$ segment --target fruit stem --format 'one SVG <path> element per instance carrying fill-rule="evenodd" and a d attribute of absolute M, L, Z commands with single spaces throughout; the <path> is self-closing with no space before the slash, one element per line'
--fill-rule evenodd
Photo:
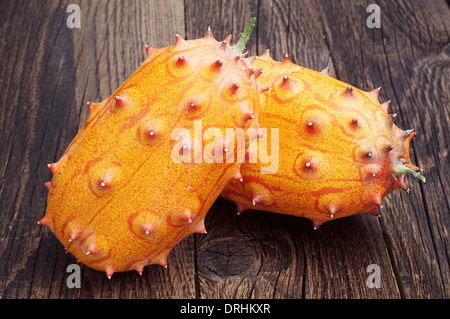
<path fill-rule="evenodd" d="M 409 173 L 413 175 L 414 177 L 419 178 L 424 184 L 426 181 L 426 177 L 417 172 L 409 168 L 404 165 L 399 163 L 400 164 L 395 165 L 394 168 L 394 173 L 401 175 L 404 174 Z"/>
<path fill-rule="evenodd" d="M 234 48 L 237 52 L 238 54 L 242 54 L 242 52 L 244 49 L 245 45 L 247 42 L 255 24 L 256 18 L 257 17 L 254 17 L 250 19 L 245 30 L 237 44 L 236 44 Z"/>

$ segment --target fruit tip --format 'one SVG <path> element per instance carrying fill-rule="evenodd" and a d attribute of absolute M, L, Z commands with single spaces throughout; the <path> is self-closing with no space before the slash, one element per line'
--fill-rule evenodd
<path fill-rule="evenodd" d="M 330 76 L 330 68 L 328 65 L 327 67 L 320 71 L 320 73 L 321 73 L 327 76 Z"/>
<path fill-rule="evenodd" d="M 36 223 L 42 226 L 48 226 L 48 221 L 46 217 L 45 216 Z"/>

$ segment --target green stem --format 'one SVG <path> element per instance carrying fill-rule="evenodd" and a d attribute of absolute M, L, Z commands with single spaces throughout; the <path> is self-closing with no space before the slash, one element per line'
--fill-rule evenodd
<path fill-rule="evenodd" d="M 234 48 L 237 52 L 238 54 L 242 54 L 242 52 L 244 49 L 245 45 L 247 42 L 255 24 L 256 18 L 257 17 L 254 17 L 250 19 L 245 30 L 237 44 L 236 44 Z"/>
<path fill-rule="evenodd" d="M 402 164 L 396 164 L 398 165 L 394 166 L 394 173 L 401 175 L 404 174 L 409 173 L 418 178 L 423 182 L 424 182 L 425 184 L 426 180 L 425 176 L 422 175 L 411 169 L 407 167 Z"/>

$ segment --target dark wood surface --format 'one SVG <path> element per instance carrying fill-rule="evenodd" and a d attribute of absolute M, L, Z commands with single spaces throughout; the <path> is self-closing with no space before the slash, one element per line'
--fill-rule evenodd
<path fill-rule="evenodd" d="M 449 256 L 450 202 L 449 137 L 450 73 L 450 10 L 446 1 L 377 1 L 381 9 L 381 28 L 369 29 L 366 24 L 368 1 L 284 1 L 280 0 L 218 1 L 165 0 L 157 1 L 41 1 L 18 0 L 0 2 L 0 177 L 0 296 L 5 299 L 50 298 L 376 298 L 450 298 Z M 52 177 L 46 165 L 59 158 L 88 116 L 87 101 L 101 101 L 110 95 L 145 59 L 145 43 L 159 48 L 173 44 L 176 32 L 188 39 L 203 36 L 209 24 L 216 38 L 222 39 L 230 33 L 237 39 L 249 19 L 257 16 L 257 25 L 247 45 L 250 55 L 262 54 L 269 47 L 275 59 L 280 60 L 286 52 L 295 63 L 317 70 L 330 66 L 332 76 L 367 91 L 382 85 L 381 100 L 392 100 L 392 112 L 398 113 L 397 125 L 403 129 L 414 128 L 417 132 L 410 149 L 413 162 L 423 168 L 427 181 L 425 185 L 409 177 L 411 194 L 396 189 L 384 199 L 381 218 L 363 214 L 331 222 L 314 231 L 309 220 L 263 212 L 249 211 L 237 217 L 234 203 L 219 198 L 206 217 L 207 235 L 190 236 L 177 245 L 169 255 L 167 270 L 154 264 L 145 268 L 142 277 L 137 272 L 117 273 L 109 281 L 104 274 L 81 265 L 81 288 L 68 288 L 66 267 L 76 262 L 48 229 L 35 223 L 45 214 L 47 190 L 43 184 Z M 81 29 L 71 29 L 66 26 L 66 7 L 77 2 L 81 9 Z M 380 268 L 381 288 L 369 288 L 367 266 L 377 264 Z"/>

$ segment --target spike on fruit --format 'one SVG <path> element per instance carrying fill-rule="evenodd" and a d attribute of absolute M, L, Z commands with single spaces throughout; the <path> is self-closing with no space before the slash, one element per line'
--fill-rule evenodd
<path fill-rule="evenodd" d="M 374 156 L 373 152 L 369 151 L 365 154 L 366 159 L 367 158 L 369 158 L 369 159 L 374 157 Z"/>
<path fill-rule="evenodd" d="M 224 62 L 220 59 L 216 60 L 211 66 L 213 71 L 217 72 L 222 69 L 223 63 Z"/>
<path fill-rule="evenodd" d="M 102 175 L 101 175 L 97 182 L 97 184 L 98 188 L 103 190 L 110 189 L 111 187 L 112 178 L 111 174 L 107 173 L 106 173 Z"/>
<path fill-rule="evenodd" d="M 262 68 L 254 68 L 253 70 L 252 68 L 254 78 L 256 79 L 257 78 L 262 74 L 263 70 Z"/>
<path fill-rule="evenodd" d="M 350 85 L 348 85 L 344 91 L 343 94 L 344 97 L 348 98 L 352 98 L 356 97 L 355 93 L 352 86 Z"/>
<path fill-rule="evenodd" d="M 247 207 L 243 205 L 237 205 L 237 209 L 236 211 L 237 215 L 240 215 L 247 210 Z"/>
<path fill-rule="evenodd" d="M 195 227 L 193 230 L 193 233 L 205 234 L 207 233 L 206 228 L 204 223 L 204 219 L 202 219 Z"/>
<path fill-rule="evenodd" d="M 190 111 L 194 111 L 198 110 L 198 109 L 201 104 L 201 103 L 194 101 L 192 102 L 188 102 L 187 107 L 188 110 Z"/>
<path fill-rule="evenodd" d="M 74 241 L 80 237 L 81 233 L 80 231 L 76 229 L 72 229 L 72 231 L 71 229 L 69 233 L 69 237 L 68 241 L 70 242 L 73 242 Z"/>
<path fill-rule="evenodd" d="M 231 45 L 232 35 L 230 34 L 228 35 L 227 35 L 225 39 L 222 41 L 225 42 L 229 45 Z"/>
<path fill-rule="evenodd" d="M 205 38 L 210 38 L 214 39 L 213 33 L 210 26 L 208 26 L 207 31 L 205 35 Z"/>
<path fill-rule="evenodd" d="M 289 54 L 285 54 L 285 55 L 282 61 L 282 64 L 292 64 L 292 62 L 288 55 Z"/>
<path fill-rule="evenodd" d="M 248 69 L 246 72 L 248 78 L 251 78 L 252 75 L 255 79 L 259 77 L 263 71 L 263 69 L 261 68 L 251 68 L 253 69 Z"/>
<path fill-rule="evenodd" d="M 182 38 L 179 34 L 176 34 L 175 37 L 175 46 L 179 46 L 185 44 L 187 41 Z"/>
<path fill-rule="evenodd" d="M 234 94 L 236 93 L 240 86 L 238 83 L 233 83 L 230 87 L 230 92 Z"/>
<path fill-rule="evenodd" d="M 147 128 L 147 132 L 149 137 L 151 138 L 155 138 L 156 136 L 156 132 L 157 134 L 156 130 L 152 127 L 148 127 L 150 128 Z"/>
<path fill-rule="evenodd" d="M 389 100 L 381 104 L 381 106 L 386 113 L 388 113 L 391 103 L 391 101 Z"/>
<path fill-rule="evenodd" d="M 260 194 L 256 194 L 255 196 L 254 194 L 252 201 L 252 205 L 255 206 L 260 203 L 262 202 L 263 198 L 264 197 Z"/>
<path fill-rule="evenodd" d="M 291 88 L 292 81 L 287 75 L 283 75 L 282 80 L 281 87 L 285 89 Z"/>
<path fill-rule="evenodd" d="M 95 255 L 98 251 L 96 249 L 94 244 L 93 243 L 89 245 L 86 251 L 86 255 Z"/>
<path fill-rule="evenodd" d="M 248 76 L 249 80 L 254 73 L 254 69 L 248 69 L 246 72 L 247 78 Z"/>
<path fill-rule="evenodd" d="M 395 148 L 393 144 L 387 143 L 389 144 L 384 144 L 386 145 L 382 148 L 387 152 L 391 152 Z"/>
<path fill-rule="evenodd" d="M 191 210 L 187 209 L 186 210 L 182 212 L 177 214 L 176 218 L 177 218 L 178 223 L 183 224 L 190 223 L 188 224 L 192 223 L 192 214 Z"/>
<path fill-rule="evenodd" d="M 137 265 L 135 269 L 138 273 L 141 277 L 143 274 L 143 270 L 144 266 L 142 265 Z"/>
<path fill-rule="evenodd" d="M 265 136 L 263 131 L 258 127 L 257 128 L 257 138 L 264 138 Z"/>
<path fill-rule="evenodd" d="M 377 217 L 378 217 L 382 216 L 380 214 L 380 212 L 377 206 L 374 206 L 372 209 L 368 210 L 368 214 L 369 213 Z"/>
<path fill-rule="evenodd" d="M 311 221 L 313 222 L 313 228 L 314 230 L 318 230 L 319 228 L 324 222 L 319 220 L 315 220 Z"/>
<path fill-rule="evenodd" d="M 330 76 L 330 69 L 328 65 L 327 67 L 320 71 L 320 73 L 321 73 L 327 76 Z"/>
<path fill-rule="evenodd" d="M 143 223 L 140 227 L 143 233 L 147 234 L 145 235 L 150 235 L 150 233 L 154 232 L 156 228 L 156 225 L 152 223 Z"/>
<path fill-rule="evenodd" d="M 149 45 L 146 45 L 146 53 L 147 55 L 146 60 L 148 60 L 152 58 L 155 53 L 156 53 L 157 49 L 156 49 Z"/>
<path fill-rule="evenodd" d="M 269 90 L 270 88 L 269 86 L 263 85 L 258 82 L 257 81 L 257 86 L 260 94 L 261 93 Z"/>
<path fill-rule="evenodd" d="M 247 65 L 251 66 L 254 61 L 256 60 L 256 56 L 250 56 L 252 57 L 245 58 L 244 61 L 245 61 Z"/>
<path fill-rule="evenodd" d="M 223 42 L 220 42 L 219 47 L 220 50 L 225 51 L 226 51 L 227 47 L 227 43 L 225 41 L 221 41 Z"/>
<path fill-rule="evenodd" d="M 48 221 L 45 215 L 44 217 L 37 222 L 39 225 L 44 226 L 48 226 Z"/>
<path fill-rule="evenodd" d="M 249 113 L 244 113 L 242 117 L 243 118 L 243 122 L 247 122 L 253 119 L 254 119 L 254 115 L 252 113 L 248 112 Z"/>
<path fill-rule="evenodd" d="M 239 215 L 246 211 L 247 210 L 247 206 L 245 204 L 237 203 L 236 204 L 236 211 L 237 215 Z"/>
<path fill-rule="evenodd" d="M 52 164 L 48 164 L 48 166 L 50 170 L 53 175 L 57 174 L 58 170 L 58 168 L 57 163 L 50 163 Z"/>
<path fill-rule="evenodd" d="M 338 211 L 338 208 L 334 205 L 329 205 L 328 209 L 328 213 L 329 213 L 331 219 L 333 218 Z"/>
<path fill-rule="evenodd" d="M 92 114 L 96 112 L 98 108 L 101 104 L 100 103 L 88 102 L 87 102 L 89 113 Z"/>
<path fill-rule="evenodd" d="M 393 113 L 395 114 L 390 114 L 388 115 L 388 119 L 387 121 L 388 127 L 392 127 L 394 124 L 395 120 L 397 116 L 397 113 Z"/>
<path fill-rule="evenodd" d="M 112 266 L 108 266 L 105 270 L 107 278 L 110 279 L 111 279 L 114 273 L 114 268 Z"/>
<path fill-rule="evenodd" d="M 160 256 L 156 262 L 156 264 L 157 264 L 165 268 L 169 267 L 168 266 L 167 257 L 167 255 L 164 255 Z"/>
<path fill-rule="evenodd" d="M 369 171 L 368 174 L 369 178 L 375 178 L 377 176 L 377 172 L 373 170 Z"/>
<path fill-rule="evenodd" d="M 176 65 L 179 67 L 183 67 L 187 65 L 187 62 L 185 57 L 183 56 L 179 56 L 176 60 Z"/>
<path fill-rule="evenodd" d="M 417 134 L 413 131 L 415 130 L 410 129 L 412 130 L 408 130 L 405 132 L 409 135 L 408 136 L 405 140 L 405 143 L 408 143 L 408 145 L 415 136 Z"/>
<path fill-rule="evenodd" d="M 406 191 L 409 189 L 409 186 L 405 179 L 405 175 L 401 175 L 400 178 L 399 176 L 395 185 L 400 188 Z"/>
<path fill-rule="evenodd" d="M 272 57 L 270 53 L 270 49 L 266 49 L 263 55 L 259 57 L 261 58 L 259 59 L 265 59 L 272 60 Z"/>
<path fill-rule="evenodd" d="M 373 99 L 377 101 L 378 101 L 380 92 L 381 90 L 381 86 L 369 92 L 369 96 Z"/>
<path fill-rule="evenodd" d="M 114 110 L 120 109 L 126 106 L 129 101 L 128 100 L 125 96 L 126 95 L 116 95 L 114 98 Z"/>
<path fill-rule="evenodd" d="M 398 134 L 400 137 L 401 138 L 406 142 L 407 140 L 414 131 L 415 130 L 409 129 L 411 130 L 406 130 L 404 131 L 400 130 Z"/>
<path fill-rule="evenodd" d="M 233 179 L 239 181 L 243 179 L 242 175 L 241 174 L 239 170 L 232 178 Z"/>
<path fill-rule="evenodd" d="M 380 206 L 382 206 L 382 195 L 380 194 L 374 194 L 371 200 L 372 204 L 373 204 L 379 207 Z"/>

